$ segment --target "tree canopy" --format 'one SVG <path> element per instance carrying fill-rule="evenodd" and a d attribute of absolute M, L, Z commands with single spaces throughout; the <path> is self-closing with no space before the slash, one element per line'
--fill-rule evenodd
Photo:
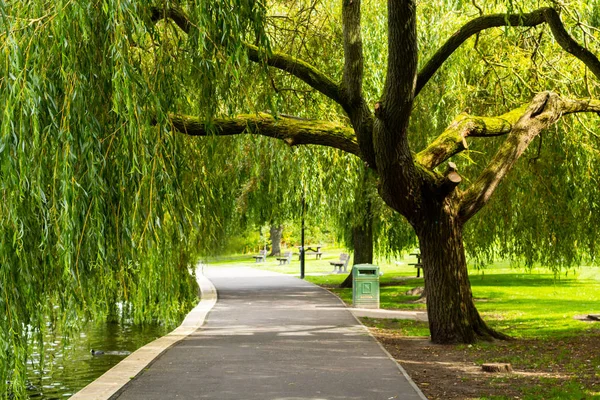
<path fill-rule="evenodd" d="M 219 1 L 63 0 L 55 1 L 8 1 L 0 3 L 0 193 L 3 199 L 0 214 L 0 333 L 0 387 L 10 380 L 18 391 L 28 334 L 45 328 L 47 318 L 70 325 L 77 315 L 111 315 L 119 302 L 131 303 L 135 320 L 172 319 L 194 301 L 195 289 L 187 271 L 196 253 L 220 233 L 212 218 L 234 206 L 226 159 L 259 144 L 249 141 L 216 151 L 216 136 L 250 133 L 278 139 L 290 146 L 317 145 L 333 149 L 326 157 L 344 162 L 347 153 L 357 158 L 346 166 L 356 172 L 359 161 L 376 173 L 380 197 L 414 227 L 423 253 L 432 339 L 437 342 L 468 342 L 487 337 L 502 337 L 485 326 L 473 304 L 467 278 L 463 233 L 468 253 L 482 264 L 497 255 L 561 268 L 595 256 L 598 225 L 598 114 L 600 14 L 597 2 L 469 1 L 358 1 Z"/>

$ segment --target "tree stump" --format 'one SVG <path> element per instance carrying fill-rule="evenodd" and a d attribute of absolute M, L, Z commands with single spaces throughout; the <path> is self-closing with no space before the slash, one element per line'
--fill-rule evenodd
<path fill-rule="evenodd" d="M 486 372 L 512 372 L 513 370 L 511 364 L 507 363 L 487 363 L 482 365 L 482 370 Z"/>

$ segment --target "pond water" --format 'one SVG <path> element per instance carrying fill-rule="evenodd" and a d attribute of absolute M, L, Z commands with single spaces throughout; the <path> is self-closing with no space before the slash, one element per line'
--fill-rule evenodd
<path fill-rule="evenodd" d="M 63 344 L 62 337 L 58 336 L 49 337 L 45 339 L 46 346 L 43 356 L 45 361 L 44 366 L 40 368 L 40 353 L 35 351 L 28 364 L 27 378 L 29 383 L 28 394 L 31 399 L 66 399 L 97 378 L 123 359 L 131 352 L 161 336 L 169 332 L 164 326 L 142 326 L 124 323 L 114 323 L 96 324 L 90 323 L 85 325 L 83 330 L 75 337 L 71 338 L 67 344 Z M 100 350 L 105 354 L 95 356 L 91 354 L 91 349 Z"/>

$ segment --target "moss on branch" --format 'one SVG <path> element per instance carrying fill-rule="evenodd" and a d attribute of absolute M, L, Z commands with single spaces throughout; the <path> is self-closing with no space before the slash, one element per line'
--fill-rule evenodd
<path fill-rule="evenodd" d="M 540 94 L 529 104 L 515 109 L 498 117 L 489 117 L 471 116 L 464 113 L 457 116 L 444 132 L 422 151 L 415 155 L 415 162 L 427 170 L 432 170 L 453 156 L 468 148 L 466 137 L 490 137 L 508 135 L 506 140 L 477 181 L 465 194 L 463 201 L 463 210 L 463 218 L 467 219 L 485 204 L 491 195 L 498 183 L 512 167 L 535 135 L 552 124 L 562 116 L 574 113 L 587 112 L 593 112 L 600 113 L 600 100 L 586 99 L 564 99 L 553 93 L 547 92 Z"/>
<path fill-rule="evenodd" d="M 511 131 L 514 124 L 523 113 L 527 107 L 521 107 L 497 117 L 489 117 L 473 116 L 463 113 L 456 117 L 455 119 L 442 134 L 435 139 L 430 145 L 415 156 L 415 161 L 427 168 L 433 169 L 454 155 L 468 148 L 466 137 L 489 137 L 505 135 Z"/>
<path fill-rule="evenodd" d="M 320 145 L 335 148 L 362 157 L 360 152 L 353 129 L 332 122 L 311 120 L 292 117 L 280 116 L 276 119 L 272 114 L 262 113 L 256 114 L 244 114 L 229 118 L 217 118 L 208 123 L 196 117 L 181 115 L 171 115 L 170 120 L 175 129 L 185 134 L 193 136 L 255 134 L 270 137 L 282 140 L 291 146 L 300 145 Z"/>

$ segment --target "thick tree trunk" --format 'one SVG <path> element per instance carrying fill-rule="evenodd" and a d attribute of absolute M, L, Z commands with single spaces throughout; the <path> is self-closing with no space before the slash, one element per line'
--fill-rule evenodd
<path fill-rule="evenodd" d="M 456 218 L 440 212 L 438 217 L 424 224 L 423 229 L 417 229 L 417 234 L 419 238 L 427 295 L 427 308 L 431 338 L 434 343 L 442 344 L 455 343 L 472 343 L 478 340 L 505 339 L 510 338 L 493 330 L 487 326 L 480 316 L 474 304 L 467 268 L 462 235 L 462 228 Z"/>
<path fill-rule="evenodd" d="M 373 263 L 373 240 L 372 223 L 371 218 L 368 218 L 362 226 L 355 226 L 352 230 L 352 235 L 354 250 L 354 264 Z"/>
<path fill-rule="evenodd" d="M 369 194 L 372 187 L 373 174 L 365 167 L 362 173 L 362 177 L 355 189 L 355 222 L 352 228 L 352 244 L 354 252 L 353 265 L 367 263 L 369 264 L 373 262 L 373 226 L 372 203 Z M 340 285 L 341 288 L 352 288 L 352 276 L 351 272 Z"/>
<path fill-rule="evenodd" d="M 354 226 L 352 229 L 352 237 L 354 249 L 354 264 L 373 263 L 373 242 L 372 221 L 368 217 L 363 226 Z M 341 288 L 352 288 L 352 276 L 351 272 L 340 285 Z"/>
<path fill-rule="evenodd" d="M 281 256 L 281 242 L 283 231 L 283 225 L 272 225 L 270 228 L 270 238 L 272 245 L 272 250 L 269 256 Z"/>

